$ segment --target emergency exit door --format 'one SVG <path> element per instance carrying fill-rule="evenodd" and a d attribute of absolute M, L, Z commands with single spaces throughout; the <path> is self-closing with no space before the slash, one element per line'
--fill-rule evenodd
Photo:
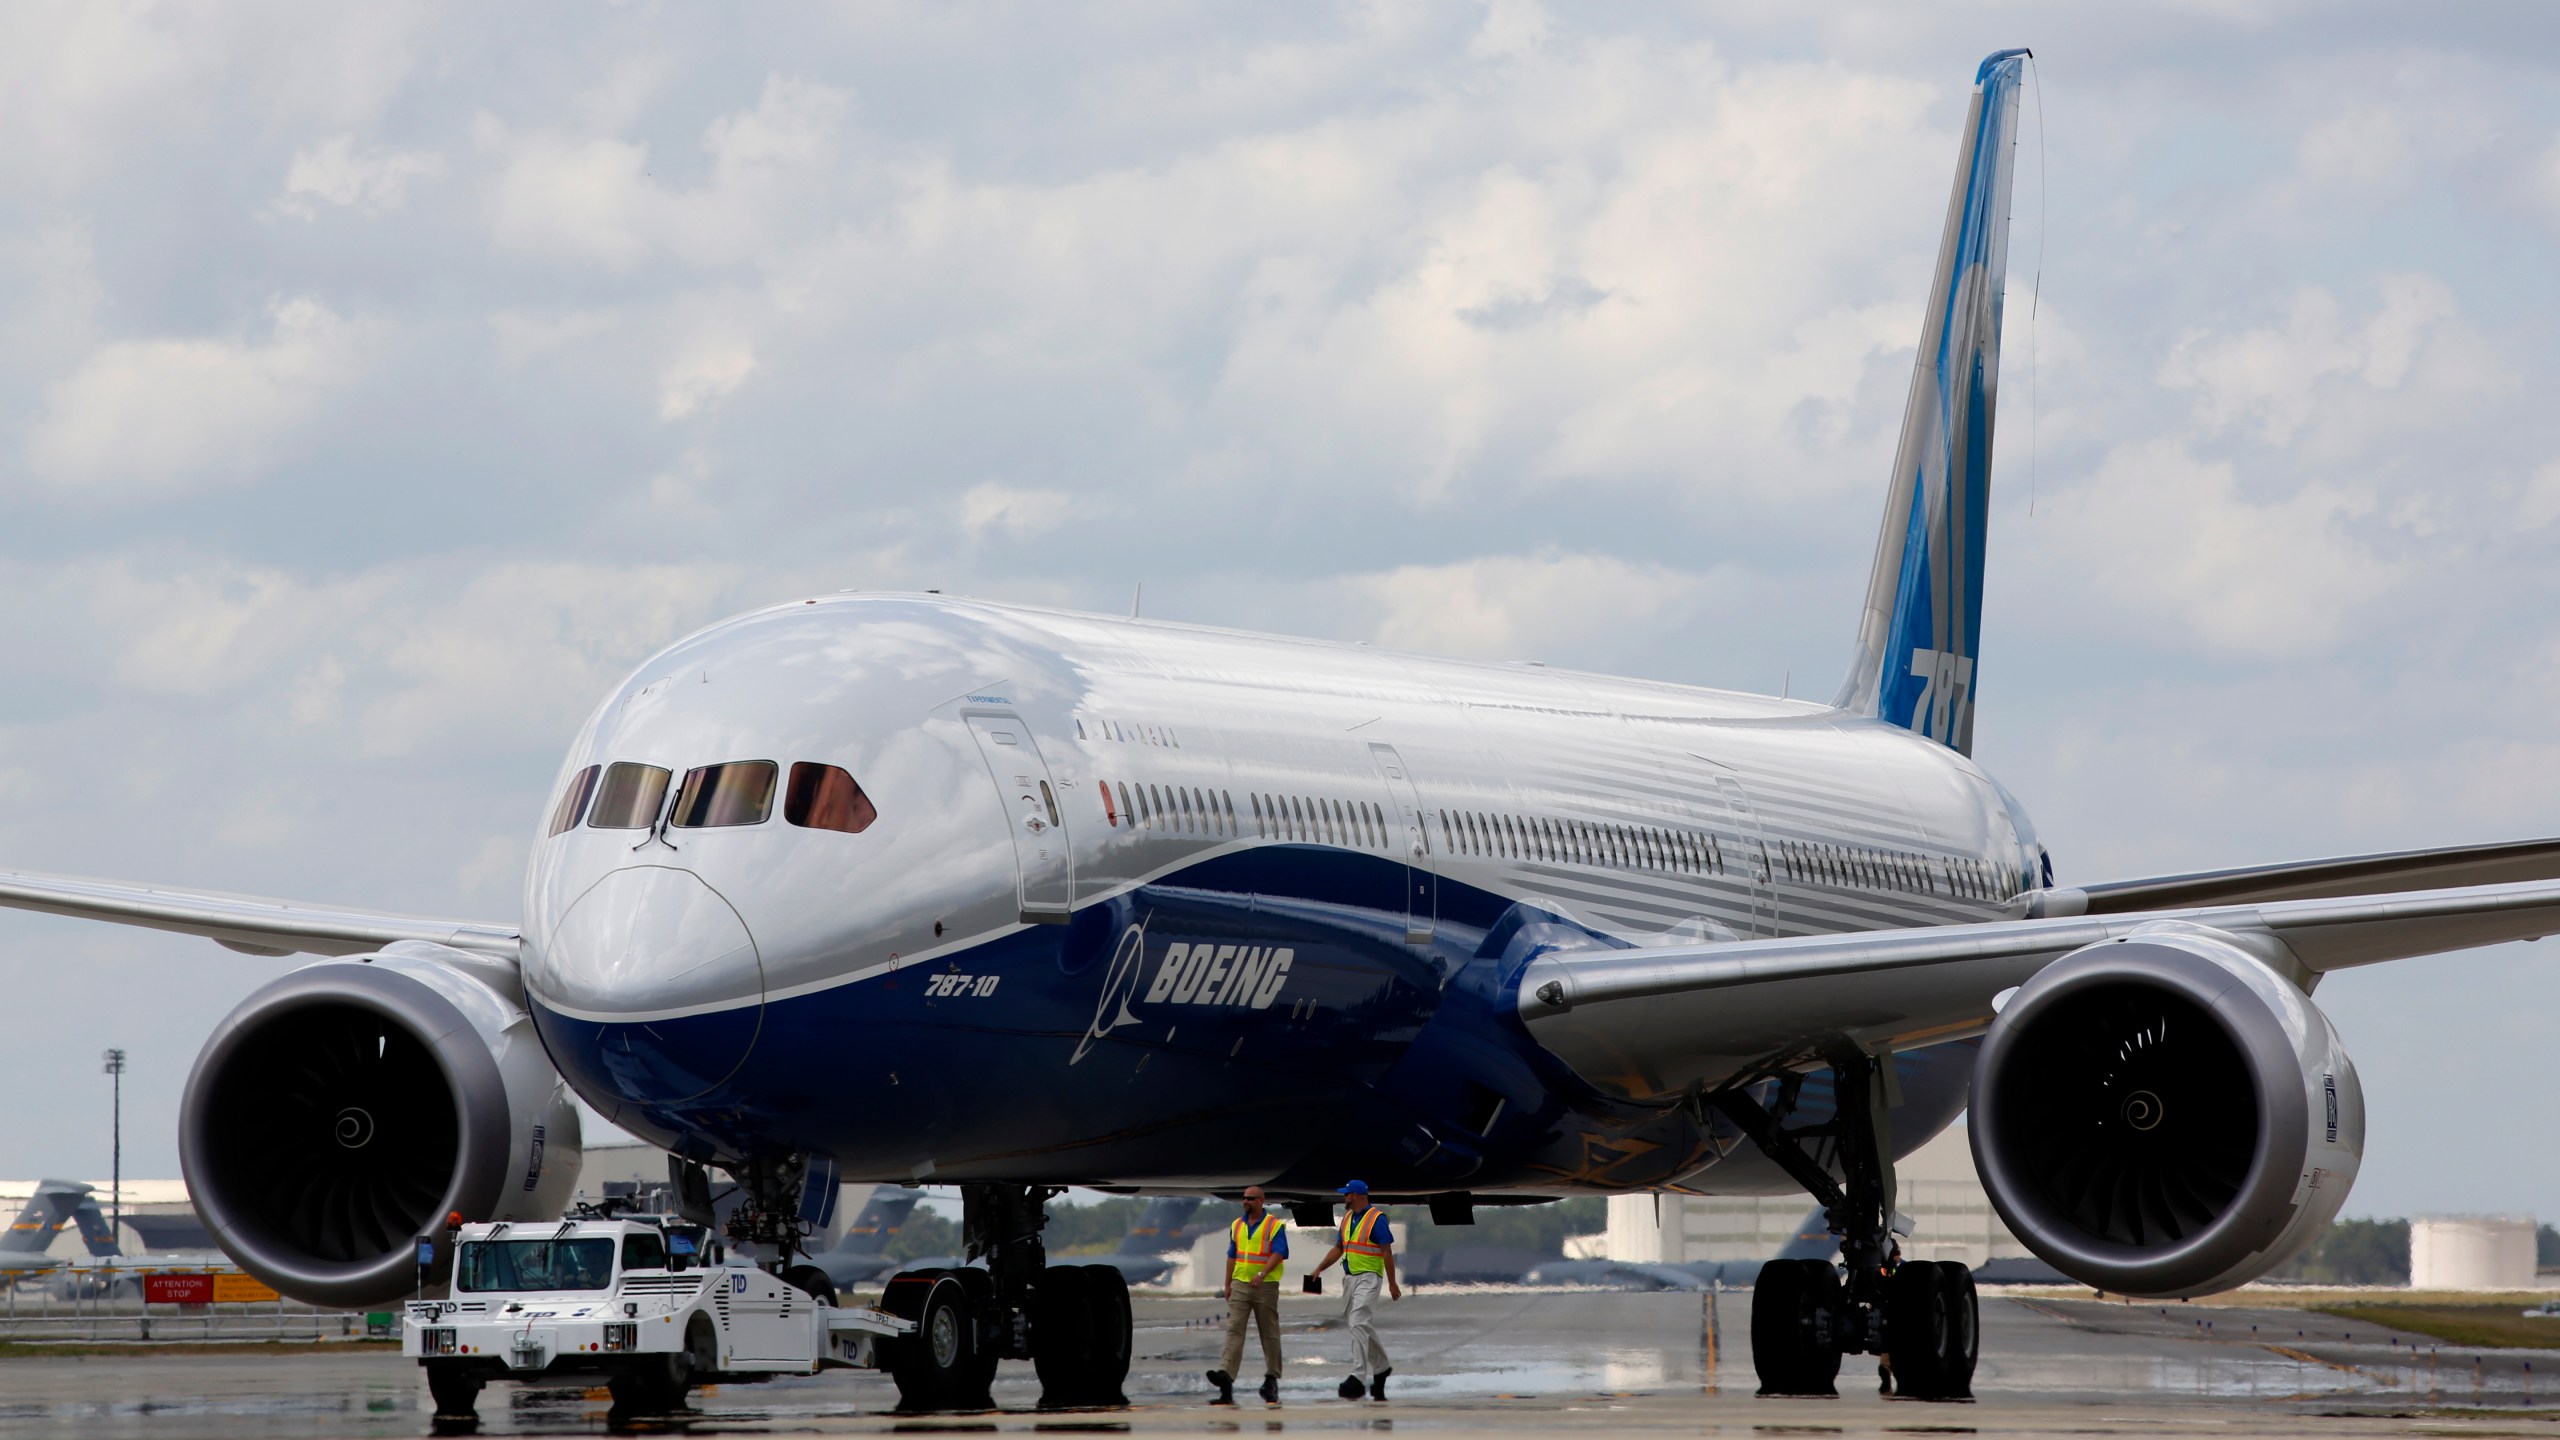
<path fill-rule="evenodd" d="M 1025 923 L 1067 923 L 1073 894 L 1072 857 L 1063 809 L 1045 764 L 1028 729 L 1018 717 L 1008 714 L 970 714 L 965 717 L 1005 807 L 1017 871 L 1020 919 Z"/>
<path fill-rule="evenodd" d="M 1375 765 L 1390 792 L 1401 827 L 1407 869 L 1405 892 L 1407 915 L 1406 936 L 1408 943 L 1423 943 L 1432 939 L 1436 918 L 1436 883 L 1430 860 L 1428 837 L 1416 791 L 1406 767 L 1392 746 L 1373 742 L 1369 747 Z"/>

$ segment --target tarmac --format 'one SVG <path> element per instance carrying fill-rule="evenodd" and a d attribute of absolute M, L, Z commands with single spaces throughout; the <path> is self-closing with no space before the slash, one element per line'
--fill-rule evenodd
<path fill-rule="evenodd" d="M 1222 1306 L 1213 1298 L 1141 1296 L 1127 1409 L 1042 1412 L 1029 1365 L 1006 1364 L 995 1386 L 996 1412 L 901 1416 L 888 1379 L 863 1371 L 698 1390 L 687 1415 L 633 1422 L 624 1433 L 1285 1435 L 1363 1431 L 1506 1437 L 1563 1432 L 1764 1435 L 2560 1436 L 2560 1350 L 2474 1352 L 2285 1308 L 2100 1303 L 2084 1292 L 1986 1293 L 1975 1402 L 1929 1403 L 1879 1397 L 1872 1359 L 1849 1357 L 1836 1399 L 1759 1399 L 1752 1394 L 1748 1296 L 1472 1287 L 1412 1292 L 1388 1309 L 1382 1327 L 1397 1367 L 1387 1403 L 1336 1398 L 1347 1357 L 1337 1298 L 1290 1296 L 1283 1309 L 1289 1359 L 1280 1405 L 1213 1406 L 1201 1373 L 1219 1358 Z M 117 1347 L 0 1357 L 0 1436 L 408 1436 L 435 1433 L 418 1367 L 383 1348 L 330 1343 L 217 1352 Z M 603 1391 L 494 1384 L 482 1395 L 480 1434 L 604 1434 L 615 1427 Z M 1248 1345 L 1246 1375 L 1258 1381 L 1258 1348 Z"/>

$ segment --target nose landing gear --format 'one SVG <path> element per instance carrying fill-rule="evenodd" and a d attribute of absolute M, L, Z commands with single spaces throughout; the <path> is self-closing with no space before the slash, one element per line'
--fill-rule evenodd
<path fill-rule="evenodd" d="M 1742 1088 L 1703 1096 L 1824 1206 L 1830 1229 L 1841 1238 L 1841 1271 L 1822 1261 L 1773 1261 L 1763 1266 L 1753 1290 L 1752 1358 L 1763 1396 L 1833 1395 L 1843 1353 L 1873 1353 L 1883 1358 L 1883 1388 L 1917 1400 L 1967 1400 L 1978 1353 L 1978 1303 L 1971 1271 L 1961 1263 L 1903 1260 L 1890 1230 L 1894 1180 L 1886 1137 L 1884 1074 L 1876 1057 L 1846 1049 L 1830 1058 L 1837 1112 L 1830 1122 L 1785 1129 L 1800 1076 L 1782 1077 L 1775 1114 Z M 1811 1154 L 1806 1143 L 1828 1141 L 1845 1185 Z"/>
<path fill-rule="evenodd" d="M 1133 1319 L 1126 1278 L 1111 1265 L 1049 1265 L 1041 1237 L 1047 1200 L 1060 1192 L 1054 1188 L 975 1184 L 962 1186 L 964 1239 L 969 1257 L 986 1265 L 904 1272 L 891 1278 L 882 1307 L 919 1323 L 916 1335 L 900 1342 L 886 1357 L 904 1409 L 923 1411 L 992 1407 L 989 1389 L 998 1359 L 1029 1359 L 1042 1382 L 1042 1408 L 1082 1408 L 1126 1405 L 1123 1389 L 1130 1361 Z"/>

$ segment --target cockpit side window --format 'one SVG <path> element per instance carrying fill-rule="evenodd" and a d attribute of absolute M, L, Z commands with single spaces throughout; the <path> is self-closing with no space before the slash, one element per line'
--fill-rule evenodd
<path fill-rule="evenodd" d="M 575 826 L 595 789 L 601 767 L 591 765 L 578 772 L 563 792 L 550 821 L 547 835 L 556 836 Z"/>
<path fill-rule="evenodd" d="M 672 774 L 667 769 L 630 762 L 618 762 L 606 767 L 587 822 L 590 828 L 613 829 L 645 829 L 654 824 Z"/>
<path fill-rule="evenodd" d="M 621 1251 L 621 1266 L 622 1270 L 647 1269 L 653 1270 L 666 1268 L 666 1252 L 663 1240 L 658 1234 L 631 1233 L 624 1236 Z"/>
<path fill-rule="evenodd" d="M 812 762 L 794 762 L 785 801 L 785 820 L 796 826 L 853 833 L 865 831 L 877 818 L 876 808 L 854 778 L 840 767 Z"/>
<path fill-rule="evenodd" d="M 681 828 L 713 828 L 761 824 L 770 817 L 779 767 L 772 761 L 739 761 L 698 767 L 687 773 L 671 814 L 670 826 Z"/>

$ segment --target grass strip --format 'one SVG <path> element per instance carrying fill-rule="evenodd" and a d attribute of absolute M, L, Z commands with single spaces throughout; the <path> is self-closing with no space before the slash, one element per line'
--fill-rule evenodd
<path fill-rule="evenodd" d="M 2424 1304 L 2356 1303 L 2313 1307 L 2319 1313 L 2432 1337 L 2460 1346 L 2479 1348 L 2520 1348 L 2560 1350 L 2560 1319 L 2525 1317 L 2516 1304 Z"/>

